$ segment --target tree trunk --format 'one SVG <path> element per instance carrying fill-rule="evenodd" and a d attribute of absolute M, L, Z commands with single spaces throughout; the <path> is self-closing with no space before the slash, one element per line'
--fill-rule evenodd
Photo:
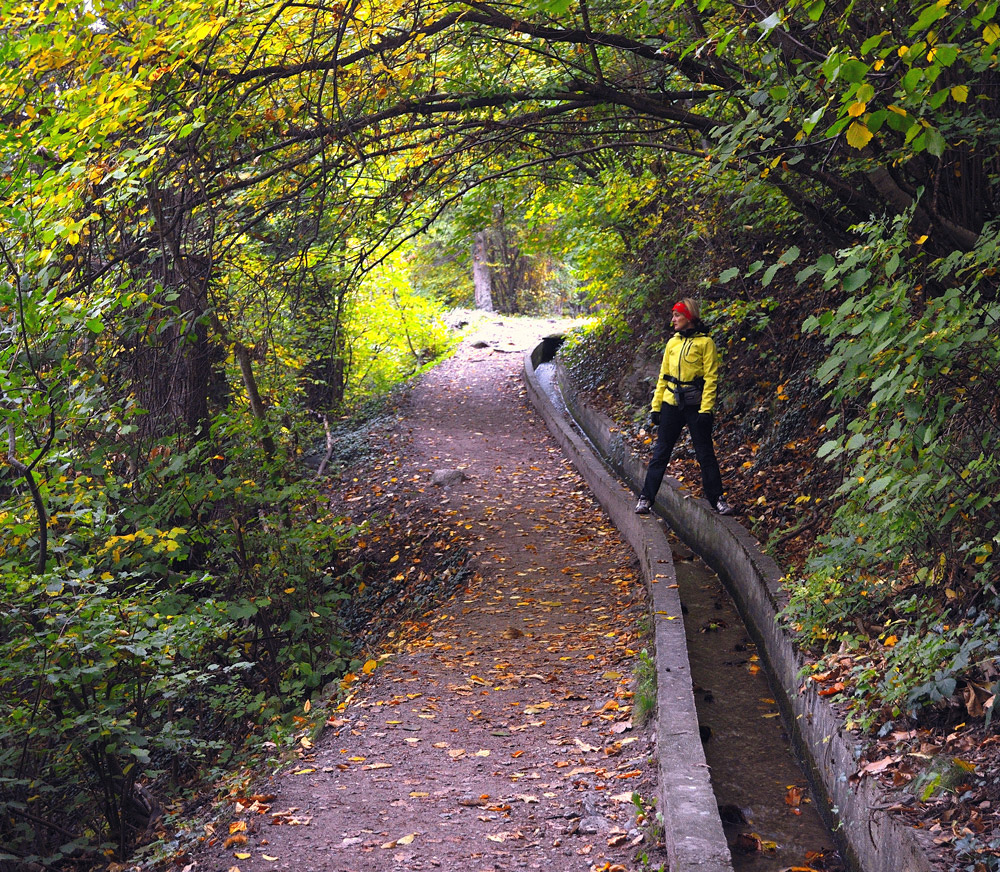
<path fill-rule="evenodd" d="M 473 269 L 473 277 L 475 293 L 475 307 L 480 310 L 494 312 L 492 289 L 492 271 L 489 261 L 490 254 L 489 238 L 491 232 L 487 229 L 477 232 L 474 237 L 472 253 Z"/>

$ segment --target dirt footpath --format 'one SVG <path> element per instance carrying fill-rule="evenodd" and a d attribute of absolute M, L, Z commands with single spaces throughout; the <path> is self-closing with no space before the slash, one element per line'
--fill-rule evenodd
<path fill-rule="evenodd" d="M 420 539 L 440 557 L 461 543 L 475 572 L 466 587 L 421 614 L 378 660 L 377 669 L 353 685 L 354 694 L 312 747 L 301 748 L 299 763 L 278 777 L 256 806 L 239 807 L 232 831 L 247 838 L 227 843 L 228 833 L 217 831 L 190 868 L 200 870 L 359 872 L 366 870 L 559 870 L 620 872 L 659 867 L 667 861 L 638 817 L 633 793 L 649 803 L 656 793 L 652 730 L 633 721 L 634 662 L 645 641 L 640 635 L 645 599 L 633 556 L 527 403 L 521 379 L 522 352 L 556 329 L 555 322 L 493 320 L 447 362 L 423 377 L 402 406 L 396 431 L 378 436 L 386 445 L 378 482 L 360 480 L 337 497 L 347 505 L 378 495 L 375 512 L 410 534 L 386 565 L 399 568 L 397 579 L 422 572 L 418 552 L 407 553 L 405 542 Z"/>

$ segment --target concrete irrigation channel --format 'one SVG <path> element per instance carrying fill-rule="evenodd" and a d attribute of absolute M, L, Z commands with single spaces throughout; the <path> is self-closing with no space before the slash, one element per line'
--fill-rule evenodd
<path fill-rule="evenodd" d="M 736 520 L 717 516 L 704 500 L 694 499 L 669 477 L 660 491 L 654 516 L 634 515 L 634 497 L 645 471 L 642 462 L 629 451 L 611 420 L 581 403 L 560 364 L 552 362 L 561 340 L 550 336 L 524 357 L 524 373 L 530 399 L 638 557 L 650 595 L 656 653 L 660 802 L 671 872 L 694 870 L 732 870 L 734 866 L 703 746 L 682 611 L 681 592 L 667 534 L 657 514 L 724 582 L 766 670 L 775 703 L 794 753 L 808 778 L 814 797 L 848 867 L 857 872 L 932 872 L 930 839 L 884 811 L 893 803 L 872 779 L 852 780 L 863 747 L 857 737 L 847 732 L 831 706 L 811 687 L 800 693 L 802 661 L 776 619 L 780 596 L 780 570 Z"/>

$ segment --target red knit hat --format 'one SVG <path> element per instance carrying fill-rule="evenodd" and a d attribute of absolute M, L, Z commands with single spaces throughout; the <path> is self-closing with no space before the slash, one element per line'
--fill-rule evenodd
<path fill-rule="evenodd" d="M 673 307 L 672 311 L 679 313 L 689 321 L 693 321 L 695 320 L 690 312 L 683 302 L 677 302 Z"/>

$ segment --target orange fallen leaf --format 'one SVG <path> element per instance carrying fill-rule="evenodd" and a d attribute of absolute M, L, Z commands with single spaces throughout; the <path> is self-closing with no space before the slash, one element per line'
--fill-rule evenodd
<path fill-rule="evenodd" d="M 830 696 L 845 691 L 845 685 L 841 682 L 837 682 L 830 686 L 822 689 L 818 692 L 820 696 Z"/>
<path fill-rule="evenodd" d="M 794 786 L 790 786 L 787 791 L 785 798 L 785 803 L 794 808 L 798 807 L 802 801 L 803 791 L 801 788 Z"/>
<path fill-rule="evenodd" d="M 246 821 L 238 821 L 229 824 L 229 830 L 230 834 L 246 831 Z"/>

